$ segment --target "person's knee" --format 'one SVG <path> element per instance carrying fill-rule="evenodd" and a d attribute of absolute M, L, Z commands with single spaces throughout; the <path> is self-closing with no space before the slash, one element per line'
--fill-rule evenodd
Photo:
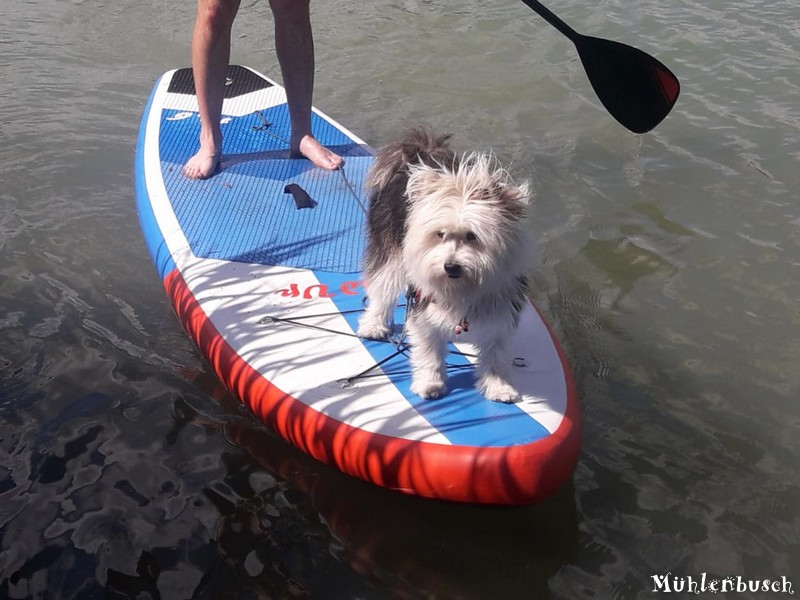
<path fill-rule="evenodd" d="M 239 5 L 239 0 L 209 0 L 200 3 L 198 15 L 208 29 L 219 34 L 230 30 L 237 13 Z"/>
<path fill-rule="evenodd" d="M 308 15 L 309 11 L 310 0 L 269 0 L 270 6 L 271 9 L 276 18 L 285 17 L 303 17 L 304 15 Z"/>

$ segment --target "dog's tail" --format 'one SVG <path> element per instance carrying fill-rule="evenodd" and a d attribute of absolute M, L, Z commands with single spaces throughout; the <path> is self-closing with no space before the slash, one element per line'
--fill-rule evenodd
<path fill-rule="evenodd" d="M 368 191 L 380 190 L 386 187 L 393 178 L 399 173 L 406 174 L 407 165 L 421 163 L 431 166 L 437 165 L 451 167 L 455 157 L 449 146 L 450 134 L 437 135 L 429 128 L 425 126 L 418 126 L 409 130 L 401 140 L 380 149 L 368 174 L 365 185 Z"/>

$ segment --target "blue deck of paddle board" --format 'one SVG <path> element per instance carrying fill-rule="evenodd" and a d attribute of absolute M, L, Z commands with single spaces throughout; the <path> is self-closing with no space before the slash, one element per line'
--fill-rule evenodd
<path fill-rule="evenodd" d="M 357 144 L 317 115 L 313 115 L 313 130 L 318 140 L 345 158 L 344 170 L 330 172 L 313 166 L 309 161 L 290 158 L 288 149 L 289 125 L 286 104 L 243 116 L 223 119 L 223 140 L 222 172 L 204 181 L 190 180 L 181 174 L 182 165 L 196 152 L 200 126 L 198 115 L 172 110 L 162 110 L 160 140 L 163 178 L 177 218 L 194 254 L 199 257 L 345 273 L 358 273 L 364 242 L 363 180 L 372 158 L 369 149 Z M 288 184 L 298 184 L 316 203 L 316 207 L 298 209 L 293 198 L 285 189 Z M 265 119 L 271 124 L 261 129 Z"/>
<path fill-rule="evenodd" d="M 344 174 L 315 168 L 308 161 L 290 158 L 286 142 L 289 134 L 288 117 L 285 105 L 240 117 L 232 117 L 223 124 L 224 143 L 221 172 L 206 181 L 192 181 L 181 174 L 182 166 L 196 150 L 200 122 L 195 112 L 189 116 L 176 110 L 162 110 L 159 140 L 163 178 L 177 218 L 194 254 L 201 257 L 284 266 L 313 270 L 320 281 L 334 290 L 359 271 L 364 239 L 364 214 L 363 181 L 372 158 L 369 148 L 358 145 L 315 114 L 313 124 L 316 137 L 346 159 Z M 474 369 L 466 358 L 453 352 L 449 355 L 448 395 L 435 401 L 421 399 L 410 392 L 411 374 L 407 354 L 400 354 L 382 364 L 382 369 L 415 408 L 452 443 L 470 446 L 506 446 L 533 442 L 548 436 L 547 430 L 515 405 L 487 401 L 474 389 Z M 361 297 L 337 293 L 332 299 L 355 331 L 361 307 Z M 283 191 L 289 183 L 298 183 L 317 203 L 313 209 L 297 209 L 291 196 Z M 378 363 L 396 352 L 388 342 L 362 341 Z M 395 320 L 401 324 L 405 313 L 399 307 Z M 263 124 L 262 115 L 271 125 L 266 129 L 257 129 Z"/>

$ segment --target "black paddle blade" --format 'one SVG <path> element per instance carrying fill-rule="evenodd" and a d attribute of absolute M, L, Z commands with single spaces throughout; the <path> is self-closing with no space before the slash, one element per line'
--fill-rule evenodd
<path fill-rule="evenodd" d="M 622 43 L 587 36 L 579 35 L 573 39 L 590 82 L 602 104 L 618 122 L 631 131 L 641 134 L 651 130 L 666 117 L 676 102 L 680 91 L 680 82 L 669 69 L 656 59 L 640 50 Z"/>

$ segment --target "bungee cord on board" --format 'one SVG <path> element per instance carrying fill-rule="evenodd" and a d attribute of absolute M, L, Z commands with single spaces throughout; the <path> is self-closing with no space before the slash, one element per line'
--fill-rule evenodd
<path fill-rule="evenodd" d="M 411 346 L 408 342 L 405 324 L 409 307 L 409 303 L 397 305 L 404 310 L 406 315 L 403 320 L 403 324 L 399 331 L 395 331 L 385 340 L 380 341 L 391 344 L 395 349 L 393 353 L 376 361 L 373 365 L 354 375 L 336 380 L 344 387 L 350 387 L 359 380 L 382 375 L 407 375 L 411 373 L 411 369 L 373 373 L 378 369 L 398 356 L 403 355 L 407 357 Z M 363 312 L 364 308 L 341 311 L 310 314 L 294 317 L 285 317 L 267 316 L 258 321 L 258 325 L 277 324 L 294 326 L 336 335 L 359 338 L 353 331 L 342 331 L 307 322 L 307 320 L 316 319 L 332 316 L 338 316 Z M 449 372 L 471 368 L 471 364 L 459 365 L 447 363 L 446 367 Z M 452 354 L 471 358 L 473 355 L 456 350 L 451 350 Z"/>

